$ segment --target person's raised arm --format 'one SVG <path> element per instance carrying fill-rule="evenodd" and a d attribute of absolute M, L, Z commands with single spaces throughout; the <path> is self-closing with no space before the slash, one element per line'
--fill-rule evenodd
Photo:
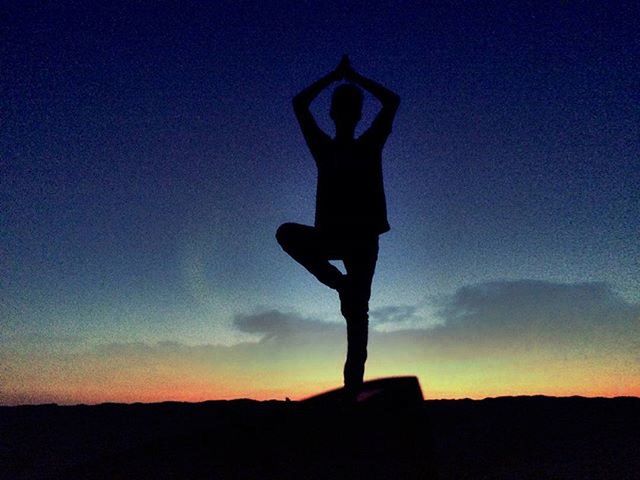
<path fill-rule="evenodd" d="M 312 152 L 322 139 L 329 138 L 327 134 L 320 129 L 310 111 L 310 105 L 319 94 L 323 90 L 333 83 L 340 80 L 344 77 L 347 63 L 344 56 L 337 68 L 322 77 L 296 95 L 293 99 L 293 108 L 301 128 L 306 141 Z"/>
<path fill-rule="evenodd" d="M 339 79 L 335 69 L 319 79 L 296 95 L 293 99 L 293 105 L 295 113 L 298 114 L 304 112 L 304 110 L 308 110 L 311 103 L 319 94 L 323 90 L 331 84 Z"/>
<path fill-rule="evenodd" d="M 366 134 L 373 135 L 379 137 L 383 142 L 391 131 L 392 124 L 400 102 L 400 97 L 394 92 L 385 87 L 379 83 L 360 74 L 353 69 L 347 60 L 344 76 L 346 80 L 350 81 L 362 87 L 378 99 L 382 103 L 382 108 L 369 129 Z"/>
<path fill-rule="evenodd" d="M 362 87 L 376 97 L 382 104 L 383 108 L 394 109 L 398 108 L 400 101 L 400 97 L 395 93 L 377 82 L 362 75 L 349 66 L 345 76 L 346 79 Z"/>

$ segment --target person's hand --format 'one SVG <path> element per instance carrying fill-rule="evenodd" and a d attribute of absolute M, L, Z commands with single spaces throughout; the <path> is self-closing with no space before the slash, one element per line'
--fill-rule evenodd
<path fill-rule="evenodd" d="M 339 65 L 340 70 L 343 78 L 348 81 L 355 81 L 357 74 L 351 65 L 348 57 L 345 53 L 342 58 L 342 59 Z"/>
<path fill-rule="evenodd" d="M 351 70 L 350 62 L 348 57 L 345 53 L 342 57 L 338 65 L 334 71 L 337 78 L 341 80 L 347 76 Z"/>

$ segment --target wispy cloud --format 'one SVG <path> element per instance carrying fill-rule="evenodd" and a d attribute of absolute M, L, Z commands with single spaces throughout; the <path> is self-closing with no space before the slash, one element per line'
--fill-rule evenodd
<path fill-rule="evenodd" d="M 370 312 L 370 317 L 376 322 L 380 324 L 405 322 L 410 320 L 419 319 L 417 313 L 418 307 L 415 305 L 390 305 L 375 309 Z"/>
<path fill-rule="evenodd" d="M 514 338 L 532 333 L 546 333 L 560 338 L 607 332 L 614 334 L 625 335 L 639 327 L 640 305 L 628 303 L 606 283 L 556 283 L 543 281 L 521 280 L 489 282 L 462 287 L 453 294 L 440 300 L 436 314 L 445 322 L 439 329 L 442 334 L 471 333 L 475 335 L 494 337 L 507 335 Z"/>
<path fill-rule="evenodd" d="M 271 310 L 252 314 L 242 314 L 234 316 L 234 326 L 242 332 L 256 334 L 263 334 L 262 341 L 273 339 L 280 340 L 299 335 L 307 335 L 326 334 L 329 332 L 337 333 L 343 329 L 339 324 L 304 318 L 298 314 L 281 312 L 277 310 Z"/>

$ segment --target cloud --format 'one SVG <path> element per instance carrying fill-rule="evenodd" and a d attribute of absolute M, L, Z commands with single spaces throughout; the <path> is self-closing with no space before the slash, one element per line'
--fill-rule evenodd
<path fill-rule="evenodd" d="M 81 351 L 73 351 L 36 349 L 28 351 L 11 344 L 0 344 L 0 404 L 57 402 L 62 403 L 118 401 L 159 401 L 168 399 L 193 401 L 217 398 L 253 397 L 258 399 L 293 397 L 340 384 L 346 344 L 345 326 L 309 319 L 298 315 L 271 310 L 264 312 L 235 316 L 234 325 L 241 331 L 258 335 L 260 340 L 230 346 L 206 344 L 191 345 L 170 341 L 152 343 L 142 342 L 116 342 L 90 346 Z"/>
<path fill-rule="evenodd" d="M 414 305 L 389 305 L 375 309 L 370 312 L 372 327 L 379 333 L 396 333 L 402 335 L 403 330 L 420 337 L 437 338 L 466 338 L 474 335 L 480 342 L 508 338 L 514 341 L 524 340 L 535 334 L 563 339 L 602 333 L 624 335 L 629 331 L 637 328 L 640 315 L 640 305 L 630 303 L 620 296 L 605 282 L 565 283 L 531 280 L 510 281 L 495 281 L 463 286 L 450 294 L 432 298 L 427 302 Z"/>
<path fill-rule="evenodd" d="M 627 302 L 606 283 L 561 283 L 531 280 L 486 282 L 462 287 L 449 295 L 441 296 L 429 306 L 437 324 L 427 322 L 423 317 L 425 310 L 423 305 L 392 305 L 379 308 L 371 312 L 372 325 L 369 336 L 373 350 L 385 353 L 392 357 L 454 361 L 472 358 L 534 356 L 617 356 L 629 354 L 629 358 L 638 358 L 638 343 L 632 339 L 640 338 L 640 305 Z M 276 344 L 293 352 L 304 350 L 303 345 L 312 345 L 319 357 L 323 348 L 344 344 L 345 325 L 304 318 L 296 314 L 273 310 L 247 315 L 237 315 L 234 324 L 240 331 L 261 335 L 262 349 L 273 349 Z M 383 329 L 387 324 L 394 329 Z"/>
<path fill-rule="evenodd" d="M 268 311 L 250 314 L 240 314 L 235 316 L 233 324 L 239 330 L 244 333 L 263 334 L 261 341 L 276 340 L 284 340 L 292 336 L 324 334 L 335 332 L 345 327 L 335 323 L 331 323 L 313 319 L 308 319 L 294 313 L 286 313 L 275 310 Z"/>
<path fill-rule="evenodd" d="M 371 319 L 377 323 L 381 324 L 390 323 L 397 323 L 409 321 L 419 318 L 416 313 L 419 308 L 415 305 L 398 305 L 394 306 L 392 305 L 378 308 L 371 311 L 370 314 Z"/>
<path fill-rule="evenodd" d="M 436 314 L 444 323 L 438 328 L 441 333 L 471 332 L 480 336 L 509 334 L 513 337 L 530 332 L 545 332 L 560 336 L 600 332 L 605 331 L 623 333 L 627 329 L 637 329 L 640 316 L 640 305 L 628 303 L 606 283 L 559 283 L 529 280 L 487 282 L 460 288 L 454 294 L 440 299 Z"/>

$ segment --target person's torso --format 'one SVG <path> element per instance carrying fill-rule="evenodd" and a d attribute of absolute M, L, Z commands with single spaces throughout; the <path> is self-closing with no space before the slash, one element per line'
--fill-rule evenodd
<path fill-rule="evenodd" d="M 387 219 L 380 150 L 372 147 L 357 139 L 347 142 L 331 141 L 317 157 L 318 175 L 316 201 L 316 227 L 325 229 L 379 234 L 389 230 Z"/>

